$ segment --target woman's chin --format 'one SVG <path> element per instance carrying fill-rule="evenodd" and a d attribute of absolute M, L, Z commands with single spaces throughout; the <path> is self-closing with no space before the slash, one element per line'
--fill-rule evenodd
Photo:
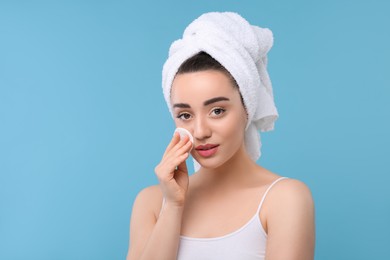
<path fill-rule="evenodd" d="M 222 166 L 225 162 L 221 162 L 223 161 L 216 159 L 218 158 L 206 158 L 208 159 L 202 158 L 195 158 L 195 159 L 202 168 L 210 170 L 216 169 Z"/>

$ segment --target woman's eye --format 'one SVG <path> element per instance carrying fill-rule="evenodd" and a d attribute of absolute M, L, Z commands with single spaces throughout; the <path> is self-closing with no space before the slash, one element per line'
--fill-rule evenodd
<path fill-rule="evenodd" d="M 184 120 L 189 120 L 191 117 L 192 116 L 188 113 L 182 113 L 178 115 L 177 118 Z"/>
<path fill-rule="evenodd" d="M 225 109 L 220 108 L 216 108 L 212 110 L 212 114 L 216 116 L 218 116 L 222 115 L 225 111 Z"/>

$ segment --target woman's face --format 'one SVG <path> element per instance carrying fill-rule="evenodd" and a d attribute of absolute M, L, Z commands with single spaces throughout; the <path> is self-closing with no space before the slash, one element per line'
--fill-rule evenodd
<path fill-rule="evenodd" d="M 244 135 L 247 117 L 238 89 L 233 86 L 228 76 L 219 71 L 213 70 L 204 71 L 180 74 L 176 76 L 173 82 L 171 93 L 171 102 L 176 126 L 184 128 L 190 131 L 194 138 L 194 148 L 191 152 L 192 156 L 205 168 L 215 168 L 221 166 L 236 154 L 239 149 L 243 147 Z"/>

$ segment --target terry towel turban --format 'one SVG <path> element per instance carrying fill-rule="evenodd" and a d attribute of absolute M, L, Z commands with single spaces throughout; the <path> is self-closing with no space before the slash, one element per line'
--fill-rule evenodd
<path fill-rule="evenodd" d="M 252 160 L 256 161 L 261 155 L 261 141 L 259 131 L 263 132 L 273 130 L 274 128 L 274 123 L 278 117 L 278 112 L 274 102 L 272 85 L 267 70 L 267 54 L 273 44 L 273 34 L 269 29 L 251 25 L 246 20 L 236 13 L 228 12 L 211 12 L 202 15 L 191 23 L 185 30 L 182 38 L 173 42 L 169 50 L 169 56 L 163 67 L 162 76 L 162 84 L 164 97 L 168 105 L 169 110 L 173 116 L 170 100 L 170 95 L 172 83 L 181 64 L 191 57 L 202 51 L 209 54 L 226 68 L 237 82 L 241 94 L 248 114 L 248 123 L 246 127 L 245 138 L 245 147 Z M 200 167 L 195 161 L 195 170 Z"/>

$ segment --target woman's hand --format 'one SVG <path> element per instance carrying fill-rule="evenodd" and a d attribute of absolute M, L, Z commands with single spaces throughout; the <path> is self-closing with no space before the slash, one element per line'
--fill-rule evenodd
<path fill-rule="evenodd" d="M 175 132 L 173 137 L 166 150 L 160 163 L 155 167 L 155 172 L 159 180 L 160 184 L 166 203 L 174 204 L 172 205 L 181 207 L 184 206 L 185 198 L 188 187 L 189 179 L 188 172 L 185 160 L 189 157 L 189 153 L 193 144 L 189 140 L 188 135 L 181 139 L 179 134 Z"/>

